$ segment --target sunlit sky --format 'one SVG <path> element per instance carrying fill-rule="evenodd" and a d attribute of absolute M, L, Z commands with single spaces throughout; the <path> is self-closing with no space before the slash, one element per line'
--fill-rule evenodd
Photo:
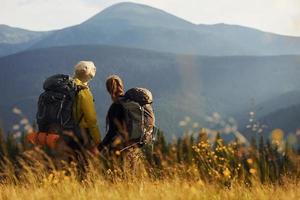
<path fill-rule="evenodd" d="M 149 5 L 164 10 L 177 16 L 197 24 L 210 24 L 221 23 L 236 24 L 260 29 L 265 31 L 288 35 L 300 36 L 300 0 L 131 0 L 126 2 L 134 2 Z M 116 3 L 125 1 L 119 0 L 0 0 L 0 24 L 6 24 L 11 26 L 24 28 L 32 30 L 49 30 L 58 29 L 77 24 L 82 22 L 96 14 L 105 8 Z"/>

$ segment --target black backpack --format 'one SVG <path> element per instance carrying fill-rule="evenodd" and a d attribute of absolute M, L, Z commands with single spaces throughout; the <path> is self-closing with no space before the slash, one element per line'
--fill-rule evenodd
<path fill-rule="evenodd" d="M 62 74 L 58 74 L 50 77 L 46 79 L 43 85 L 44 92 L 39 96 L 38 105 L 38 110 L 36 116 L 38 127 L 40 132 L 55 132 L 61 134 L 61 130 L 71 130 L 73 131 L 78 130 L 78 123 L 80 122 L 75 122 L 73 115 L 73 104 L 76 96 L 83 86 L 77 86 L 71 77 Z"/>
<path fill-rule="evenodd" d="M 132 141 L 131 144 L 138 144 L 142 145 L 147 144 L 151 144 L 155 139 L 155 117 L 154 112 L 152 106 L 152 101 L 153 101 L 151 92 L 147 89 L 143 88 L 132 88 L 126 92 L 124 96 L 119 99 L 119 102 L 122 106 L 124 108 L 125 120 L 127 127 L 129 141 Z"/>

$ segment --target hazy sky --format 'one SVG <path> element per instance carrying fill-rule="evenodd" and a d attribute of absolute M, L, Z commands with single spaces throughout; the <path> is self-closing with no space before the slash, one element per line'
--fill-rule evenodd
<path fill-rule="evenodd" d="M 293 35 L 300 36 L 300 0 L 130 0 L 128 1 L 146 4 L 161 9 L 197 24 L 202 23 L 206 24 L 223 23 L 236 24 L 253 27 L 263 30 L 288 35 Z M 0 24 L 4 24 L 34 30 L 48 30 L 57 29 L 81 23 L 107 7 L 123 0 L 0 0 Z"/>

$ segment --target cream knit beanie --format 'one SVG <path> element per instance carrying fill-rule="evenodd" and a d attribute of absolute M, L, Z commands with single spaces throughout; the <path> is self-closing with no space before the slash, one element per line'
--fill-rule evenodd
<path fill-rule="evenodd" d="M 92 80 L 91 79 L 95 76 L 96 72 L 96 67 L 92 61 L 81 61 L 77 63 L 74 68 L 75 68 L 75 76 L 81 75 L 80 76 L 84 73 L 87 77 L 85 77 L 86 81 Z"/>

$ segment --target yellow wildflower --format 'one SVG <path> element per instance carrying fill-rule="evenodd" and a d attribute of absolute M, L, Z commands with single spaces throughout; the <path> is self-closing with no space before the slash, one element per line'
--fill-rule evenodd
<path fill-rule="evenodd" d="M 252 174 L 255 174 L 256 172 L 257 171 L 253 168 L 252 168 L 248 171 Z"/>
<path fill-rule="evenodd" d="M 118 151 L 115 151 L 115 154 L 118 156 L 121 154 L 120 151 L 116 150 Z"/>
<path fill-rule="evenodd" d="M 230 173 L 231 174 L 229 169 L 227 168 L 223 171 L 223 175 L 226 177 L 230 177 Z"/>
<path fill-rule="evenodd" d="M 252 163 L 253 165 L 253 161 L 250 157 L 248 160 L 247 158 L 247 163 L 251 165 Z"/>

